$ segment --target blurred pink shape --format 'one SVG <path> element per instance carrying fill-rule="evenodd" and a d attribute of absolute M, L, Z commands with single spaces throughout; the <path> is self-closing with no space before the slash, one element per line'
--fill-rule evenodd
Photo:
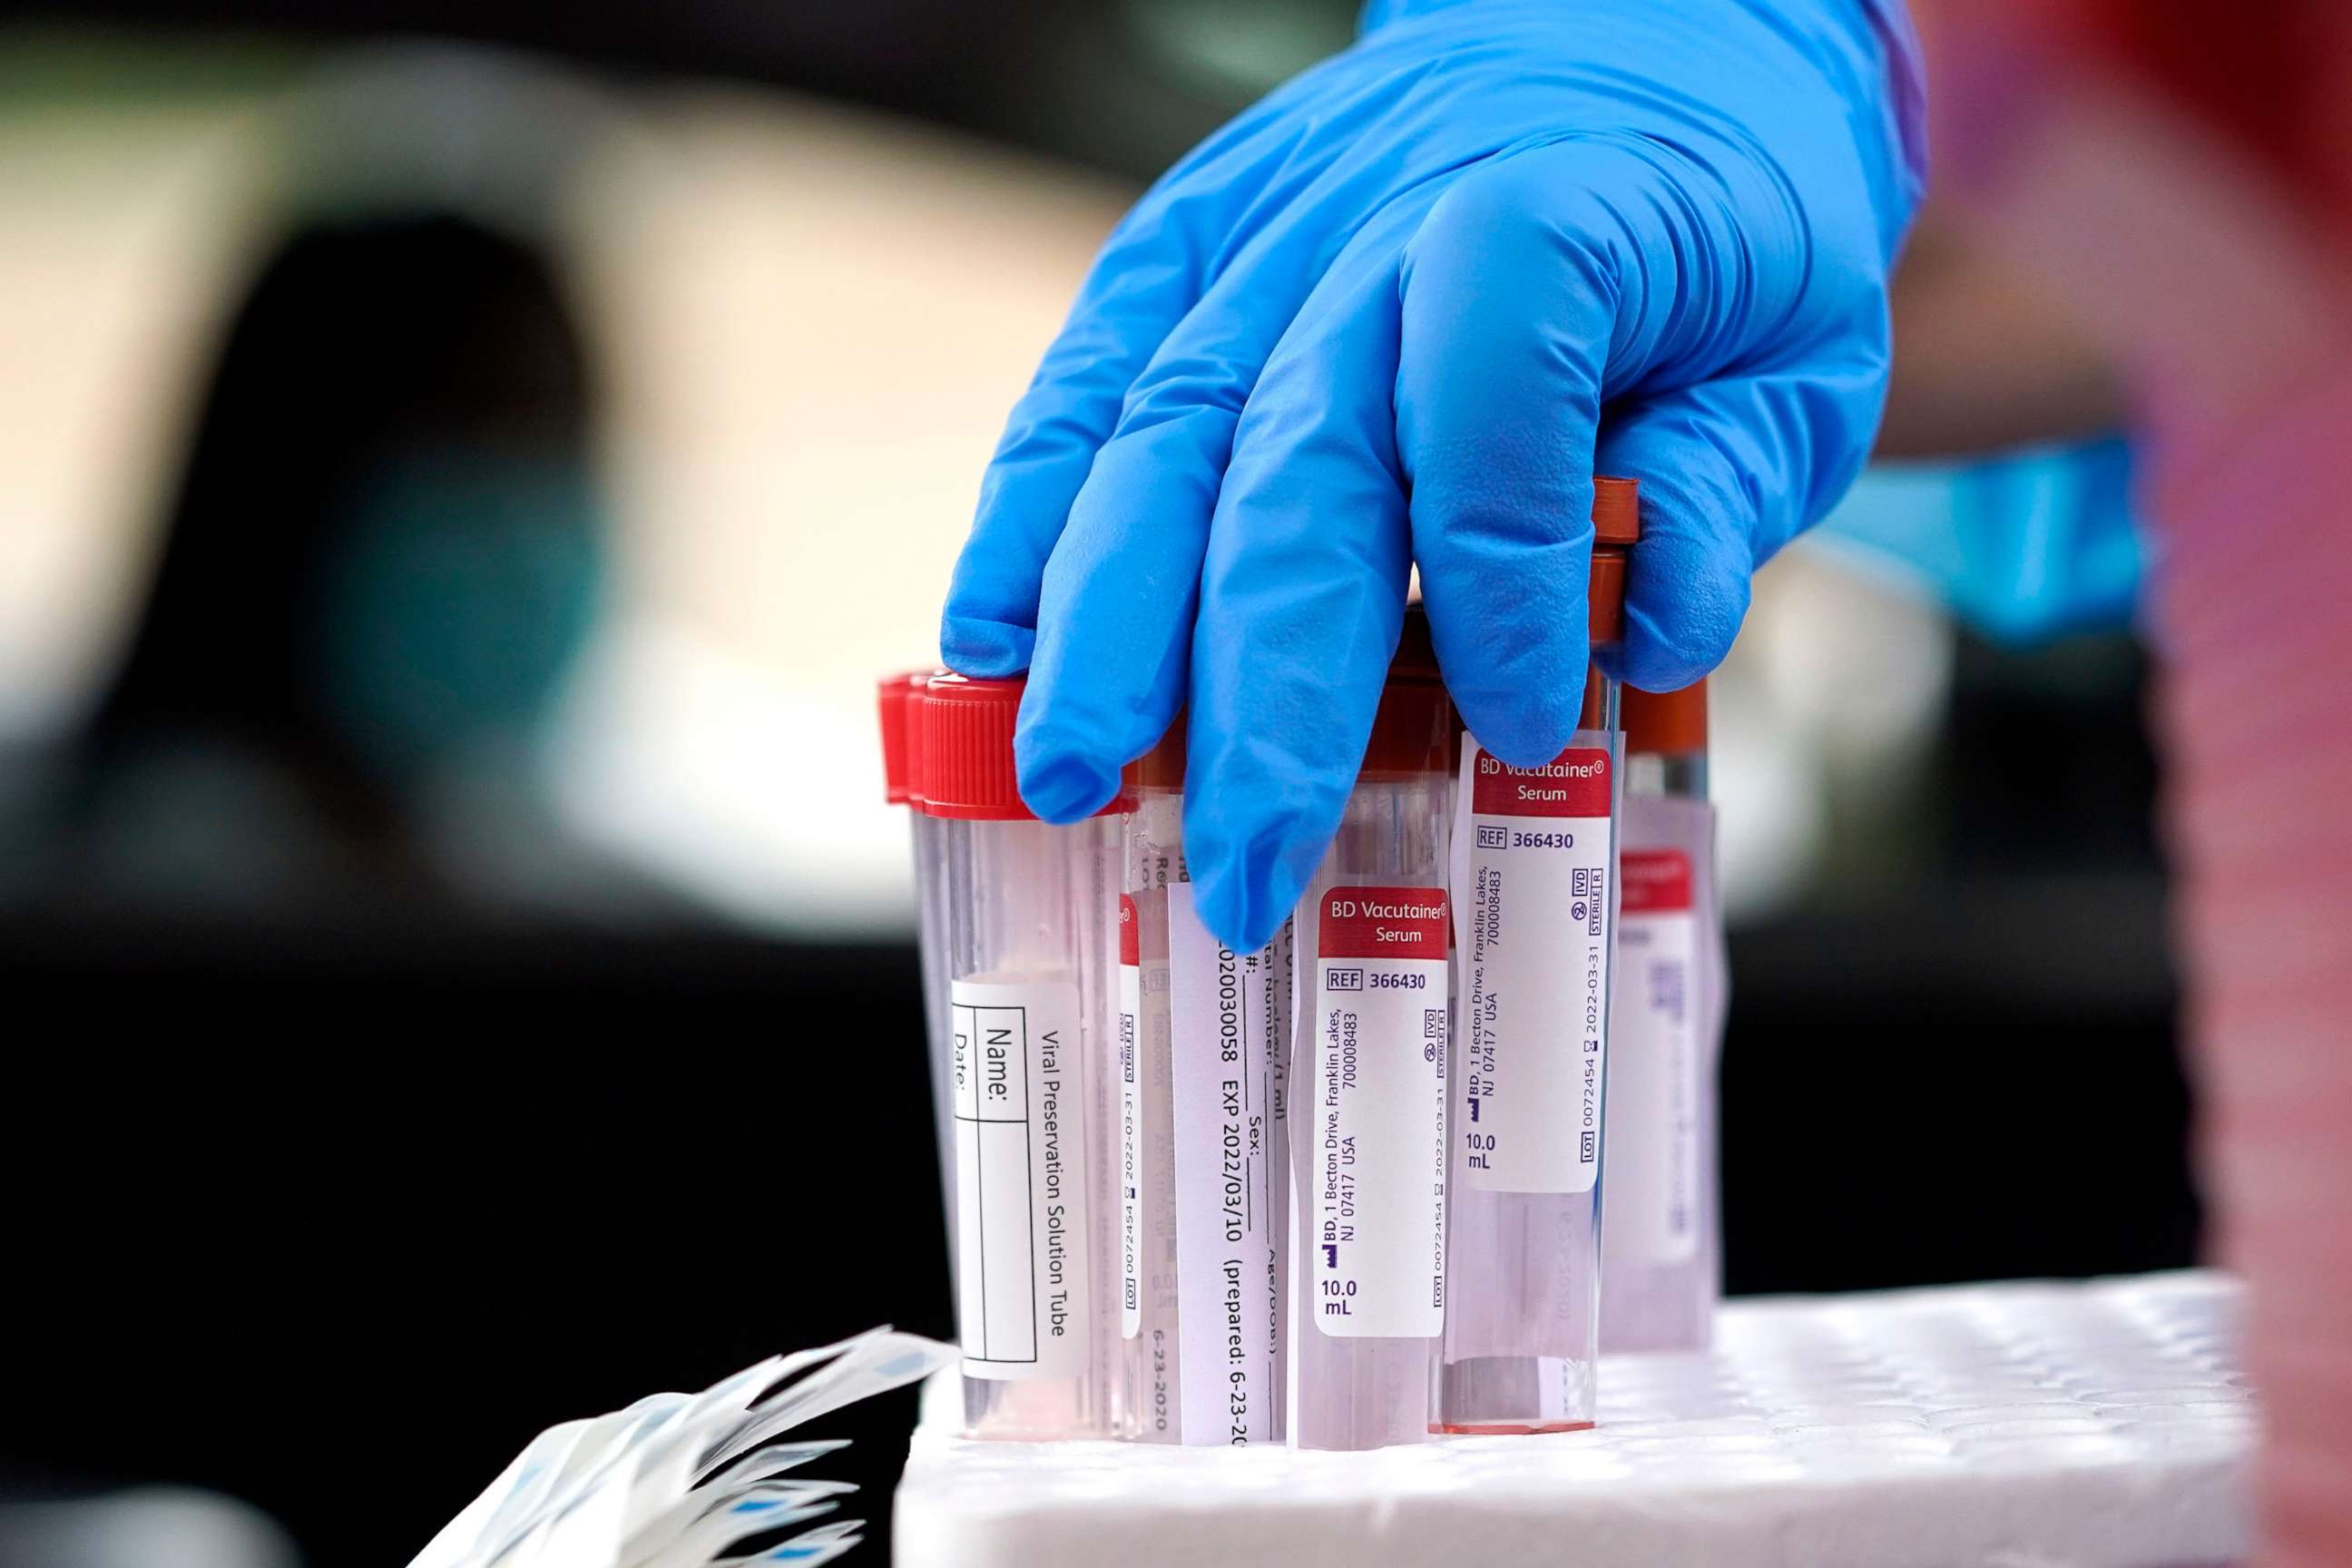
<path fill-rule="evenodd" d="M 2260 1486 L 2267 1563 L 2295 1567 L 2352 1563 L 2352 523 L 2344 462 L 2352 420 L 2352 7 L 2338 0 L 2014 0 L 1926 19 L 1937 75 L 1941 192 L 1998 231 L 2118 345 L 2135 373 L 2152 455 L 2151 509 L 2161 533 L 2156 620 L 2165 673 L 2158 711 L 2168 768 L 2167 826 L 2179 872 L 2176 917 L 2204 1117 L 2200 1148 L 2221 1256 L 2252 1284 L 2248 1353 L 2267 1410 Z"/>
<path fill-rule="evenodd" d="M 2321 388 L 2288 396 L 2197 474 L 2177 476 L 2158 495 L 2168 561 L 2159 591 L 2168 672 L 2159 718 L 2171 773 L 2167 814 L 2182 892 L 2174 921 L 2189 975 L 2190 1025 L 2200 1055 L 2205 1175 L 2215 1204 L 2222 1258 L 2252 1281 L 2249 1354 L 2268 1412 L 2262 1500 L 2271 1563 L 2294 1565 L 2352 1563 L 2352 914 L 2346 906 L 2352 878 L 2352 552 L 2340 452 L 2352 426 L 2352 366 Z"/>

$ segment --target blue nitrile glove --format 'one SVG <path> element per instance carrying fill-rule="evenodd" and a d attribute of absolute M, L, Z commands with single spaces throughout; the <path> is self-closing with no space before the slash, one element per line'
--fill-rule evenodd
<path fill-rule="evenodd" d="M 1089 814 L 1190 700 L 1185 848 L 1203 921 L 1236 949 L 1260 945 L 1287 915 L 1325 851 L 1354 779 L 1416 561 L 1444 677 L 1480 742 L 1514 764 L 1549 761 L 1574 730 L 1585 661 L 1592 472 L 1642 480 L 1644 537 L 1633 556 L 1621 675 L 1652 689 L 1682 686 L 1721 658 L 1745 614 L 1752 569 L 1830 507 L 1861 466 L 1879 416 L 1889 354 L 1885 277 L 1919 191 L 1916 65 L 1897 0 L 1458 0 L 1449 5 L 1375 4 L 1359 44 L 1283 87 L 1181 162 L 1118 226 L 1003 438 L 952 584 L 941 636 L 947 664 L 977 677 L 1031 672 L 1016 743 L 1024 797 L 1052 821 Z"/>

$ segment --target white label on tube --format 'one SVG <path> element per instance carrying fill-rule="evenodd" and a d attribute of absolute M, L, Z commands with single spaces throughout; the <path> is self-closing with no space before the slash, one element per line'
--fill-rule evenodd
<path fill-rule="evenodd" d="M 1625 1135 L 1612 1142 L 1608 1224 L 1631 1228 L 1626 1255 L 1657 1265 L 1680 1264 L 1695 1258 L 1699 1243 L 1700 1012 L 1696 992 L 1698 945 L 1692 858 L 1677 850 L 1625 851 L 1622 858 L 1618 1001 L 1610 1096 L 1610 1121 Z"/>
<path fill-rule="evenodd" d="M 1120 897 L 1119 1240 L 1120 1255 L 1119 1314 L 1121 1338 L 1145 1342 L 1137 1395 L 1147 1440 L 1165 1440 L 1177 1430 L 1178 1399 L 1172 1316 L 1175 1304 L 1174 1205 L 1170 1109 L 1168 965 L 1165 955 L 1165 892 L 1152 889 Z"/>
<path fill-rule="evenodd" d="M 1462 922 L 1464 1050 L 1457 1071 L 1462 1110 L 1454 1134 L 1464 1152 L 1464 1180 L 1482 1191 L 1567 1194 L 1591 1191 L 1600 1171 L 1610 947 L 1612 756 L 1607 745 L 1573 743 L 1550 763 L 1521 770 L 1502 763 L 1465 735 L 1456 844 L 1455 902 Z"/>
<path fill-rule="evenodd" d="M 1138 906 L 1131 896 L 1122 895 L 1119 903 L 1119 1007 L 1118 1031 L 1119 1129 L 1119 1247 L 1121 1269 L 1119 1303 L 1121 1338 L 1133 1340 L 1141 1329 L 1142 1165 L 1141 1090 L 1139 1057 L 1142 1000 Z"/>
<path fill-rule="evenodd" d="M 1294 1219 L 1290 1111 L 1292 1087 L 1290 1062 L 1296 1028 L 1295 1013 L 1297 939 L 1295 921 L 1286 920 L 1270 946 L 1275 961 L 1266 1027 L 1273 1085 L 1271 1105 L 1272 1131 L 1271 1148 L 1275 1205 L 1272 1217 L 1277 1296 L 1282 1303 L 1281 1326 L 1276 1339 L 1276 1430 L 1286 1436 L 1293 1405 L 1288 1351 L 1293 1326 Z"/>
<path fill-rule="evenodd" d="M 1168 889 L 1182 1435 L 1187 1443 L 1244 1445 L 1274 1439 L 1276 1352 L 1282 1300 L 1276 1225 L 1278 1174 L 1272 1121 L 1274 1085 L 1268 1032 L 1276 954 L 1273 947 L 1240 956 L 1222 945 L 1198 921 L 1189 883 Z"/>
<path fill-rule="evenodd" d="M 1079 1375 L 1087 1363 L 1088 1270 L 1078 996 L 1070 981 L 955 980 L 950 988 L 950 1046 L 955 1094 L 963 1371 L 971 1377 L 1012 1380 Z"/>
<path fill-rule="evenodd" d="M 1444 1325 L 1447 900 L 1444 889 L 1431 887 L 1345 887 L 1328 889 L 1318 901 L 1310 1115 L 1295 1135 L 1312 1139 L 1300 1217 L 1310 1227 L 1313 1264 L 1307 1307 L 1322 1333 L 1337 1337 L 1434 1338 Z"/>
<path fill-rule="evenodd" d="M 1275 967 L 1269 994 L 1269 1037 L 1276 1042 L 1273 1047 L 1274 1096 L 1273 1111 L 1279 1137 L 1286 1142 L 1290 1085 L 1288 1068 L 1289 1044 L 1295 1028 L 1296 952 L 1296 922 L 1286 920 L 1270 945 Z M 1286 1165 L 1287 1149 L 1276 1151 Z"/>

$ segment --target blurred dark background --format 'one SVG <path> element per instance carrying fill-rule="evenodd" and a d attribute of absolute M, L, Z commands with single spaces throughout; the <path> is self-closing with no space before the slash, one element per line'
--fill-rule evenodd
<path fill-rule="evenodd" d="M 152 0 L 97 0 L 97 4 L 16 6 L 29 21 L 184 33 L 225 28 L 320 46 L 411 35 L 535 51 L 578 62 L 624 83 L 680 74 L 783 87 L 885 109 L 1028 147 L 1138 180 L 1148 179 L 1268 87 L 1348 42 L 1360 7 L 1353 0 L 1286 0 L 1265 6 L 1244 0 L 1037 0 L 1015 5 L 976 0 L 875 0 L 857 5 L 751 5 L 711 0 L 653 10 L 617 5 L 551 7 L 436 0 L 366 0 L 323 8 L 292 0 L 225 5 Z"/>
<path fill-rule="evenodd" d="M 98 606 L 1 643 L 0 982 L 13 1048 L 0 1179 L 14 1201 L 0 1494 L 25 1500 L 160 1480 L 214 1489 L 262 1510 L 313 1564 L 402 1563 L 542 1426 L 883 1322 L 950 1330 L 899 821 L 877 804 L 866 678 L 924 658 L 939 584 L 1000 409 L 1123 192 L 1272 81 L 1346 39 L 1351 5 L 1189 3 L 534 8 L 380 2 L 336 8 L 108 4 L 19 14 L 0 72 L 25 89 L 0 123 L 0 155 L 40 177 L 0 187 L 0 224 L 59 236 L 116 199 L 107 170 L 167 166 L 192 123 L 307 172 L 263 203 L 226 153 L 157 201 L 191 227 L 90 228 L 143 260 L 121 297 L 202 303 L 92 310 L 146 333 L 87 379 L 180 389 L 157 407 L 89 399 L 88 439 L 0 448 L 23 494 L 17 603 Z M 2199 1240 L 2145 706 L 2149 664 L 2123 629 L 1996 645 L 1921 600 L 1799 552 L 1759 580 L 1757 616 L 1717 689 L 1735 984 L 1723 1082 L 1729 1289 L 1840 1289 L 2186 1265 Z M 829 207 L 681 233 L 676 200 L 799 185 L 869 141 L 883 172 Z M 876 299 L 826 293 L 825 258 L 847 252 L 902 282 L 960 321 L 1011 312 L 1003 341 L 900 342 Z M 887 1556 L 887 1499 L 913 1404 L 904 1395 L 836 1420 Z M 16 396 L 77 409 L 73 367 L 115 340 L 96 332 L 29 347 Z M 854 449 L 793 398 L 908 412 L 919 445 Z M 712 345 L 772 331 L 786 344 L 750 383 Z M 68 480 L 145 464 L 149 485 L 90 501 Z M 73 295 L 72 244 L 27 286 Z M 891 549 L 840 554 L 858 530 L 897 530 Z M 950 399 L 943 363 L 986 363 Z"/>

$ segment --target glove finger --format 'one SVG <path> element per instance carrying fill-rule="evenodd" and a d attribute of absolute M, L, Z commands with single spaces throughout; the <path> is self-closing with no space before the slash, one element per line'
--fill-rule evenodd
<path fill-rule="evenodd" d="M 1400 458 L 1410 486 L 1412 538 L 1436 652 L 1458 709 L 1483 745 L 1515 765 L 1536 765 L 1555 756 L 1575 729 L 1586 665 L 1594 431 L 1620 298 L 1612 257 L 1587 234 L 1577 205 L 1559 196 L 1588 179 L 1585 150 L 1571 143 L 1483 166 L 1448 189 L 1405 249 L 1395 423 Z"/>
<path fill-rule="evenodd" d="M 1591 472 L 1622 473 L 1643 480 L 1645 532 L 1629 573 L 1628 645 L 1606 662 L 1654 690 L 1685 684 L 1719 659 L 1746 609 L 1748 572 L 1843 492 L 1865 453 L 1883 395 L 1886 338 L 1883 298 L 1875 289 L 1806 290 L 1802 280 L 1847 251 L 1818 243 L 1769 172 L 1737 148 L 1607 135 L 1570 139 L 1483 164 L 1451 189 L 1409 248 L 1398 400 L 1400 452 L 1413 495 L 1413 537 L 1438 657 L 1466 721 L 1490 749 L 1523 766 L 1552 756 L 1575 727 L 1586 656 Z"/>
<path fill-rule="evenodd" d="M 1398 247 L 1427 205 L 1425 198 L 1388 209 L 1359 231 L 1275 349 L 1244 414 L 1208 542 L 1192 644 L 1184 832 L 1197 908 L 1208 928 L 1238 952 L 1260 947 L 1291 912 L 1326 852 L 1356 779 L 1386 670 L 1400 634 L 1410 562 L 1408 531 L 1394 446 Z"/>
<path fill-rule="evenodd" d="M 1096 456 L 1039 581 L 1035 638 L 1015 749 L 1024 799 L 1047 821 L 1075 820 L 1100 808 L 1116 792 L 1120 767 L 1157 742 L 1184 701 L 1202 563 L 1245 405 L 1254 405 L 1262 371 L 1330 265 L 1339 214 L 1368 199 L 1360 174 L 1344 169 L 1299 195 L 1299 204 L 1242 246 L 1195 308 L 1171 331 L 1130 389 L 1116 429 Z"/>
<path fill-rule="evenodd" d="M 1184 700 L 1186 661 L 1211 515 L 1223 471 L 1239 395 L 1206 384 L 1186 390 L 1192 405 L 1176 410 L 1172 392 L 1159 395 L 1161 418 L 1129 426 L 1105 444 L 1069 512 L 1069 521 L 1042 574 L 1034 649 L 1015 739 L 1017 772 L 1024 802 L 1047 821 L 1074 821 L 1097 811 L 1117 791 L 1121 765 L 1156 743 Z M 1241 380 L 1255 379 L 1252 362 Z"/>
<path fill-rule="evenodd" d="M 1189 379 L 1180 355 L 1160 353 L 1170 333 L 1237 271 L 1254 273 L 1246 325 L 1264 328 L 1264 346 L 1236 357 L 1253 374 L 1327 264 L 1351 216 L 1369 209 L 1391 172 L 1380 157 L 1339 141 L 1322 153 L 1302 153 L 1276 93 L 1174 166 L 1119 226 L 1090 274 L 1068 321 L 1012 416 L 982 485 L 974 528 L 955 566 L 940 634 L 945 662 L 968 674 L 1000 677 L 1021 673 L 1033 661 L 1043 574 L 1103 446 L 1121 427 L 1166 416 L 1139 406 L 1139 378 L 1156 362 L 1175 383 Z M 1250 383 L 1230 384 L 1224 441 Z"/>
<path fill-rule="evenodd" d="M 1789 371 L 1727 377 L 1648 397 L 1613 413 L 1601 433 L 1597 461 L 1602 472 L 1629 475 L 1641 480 L 1642 535 L 1628 569 L 1624 642 L 1602 657 L 1609 672 L 1645 690 L 1675 690 L 1706 675 L 1727 654 L 1748 606 L 1750 575 L 1790 538 L 1832 505 L 1859 470 L 1866 453 L 1877 405 L 1866 379 L 1884 384 L 1883 362 L 1874 373 L 1864 354 L 1848 368 L 1820 361 Z"/>
<path fill-rule="evenodd" d="M 1201 298 L 1230 205 L 1265 177 L 1244 148 L 1230 154 L 1234 169 L 1198 171 L 1197 194 L 1149 196 L 1123 219 L 1104 247 L 1029 387 L 1014 406 L 982 481 L 974 524 L 954 568 L 940 626 L 943 662 L 966 674 L 997 679 L 1020 674 L 1031 662 L 1042 573 L 1101 445 L 1115 427 L 1130 386 L 1170 332 Z"/>

